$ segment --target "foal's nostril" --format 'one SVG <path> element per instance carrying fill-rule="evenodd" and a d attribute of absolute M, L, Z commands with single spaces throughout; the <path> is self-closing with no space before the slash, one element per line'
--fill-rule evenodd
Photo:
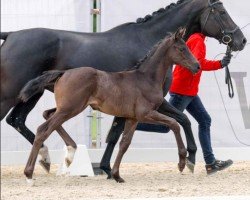
<path fill-rule="evenodd" d="M 196 65 L 196 69 L 199 70 L 200 70 L 200 64 L 198 62 Z"/>
<path fill-rule="evenodd" d="M 244 37 L 242 43 L 243 41 L 243 45 L 245 45 L 247 43 L 247 39 L 245 38 Z"/>

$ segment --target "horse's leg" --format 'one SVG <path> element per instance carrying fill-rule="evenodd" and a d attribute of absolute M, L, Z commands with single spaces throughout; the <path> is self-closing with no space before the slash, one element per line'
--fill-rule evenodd
<path fill-rule="evenodd" d="M 62 126 L 59 126 L 56 130 L 64 141 L 67 147 L 67 155 L 65 157 L 65 163 L 68 168 L 73 161 L 76 149 L 77 149 L 77 146 L 73 139 L 72 139 Z M 43 116 L 47 121 L 56 111 L 56 108 L 55 108 L 48 110 L 44 111 Z"/>
<path fill-rule="evenodd" d="M 39 94 L 37 95 L 36 95 L 28 101 L 26 102 L 20 102 L 17 104 L 6 118 L 6 122 L 11 126 L 17 130 L 22 136 L 32 144 L 33 144 L 35 137 L 34 133 L 31 132 L 25 125 L 25 123 L 27 116 L 29 113 L 34 107 L 42 95 L 43 94 Z"/>
<path fill-rule="evenodd" d="M 44 93 L 41 93 L 36 95 L 30 99 L 26 102 L 19 102 L 13 109 L 7 117 L 6 122 L 14 128 L 32 144 L 33 144 L 35 137 L 34 133 L 29 130 L 26 126 L 25 123 L 27 116 L 34 107 L 42 95 Z M 43 144 L 42 145 L 39 154 L 41 156 L 41 160 L 39 160 L 40 165 L 44 168 L 46 172 L 49 172 L 50 168 L 50 159 L 47 146 Z"/>
<path fill-rule="evenodd" d="M 188 153 L 187 162 L 187 166 L 190 170 L 190 171 L 194 172 L 195 159 L 196 155 L 197 148 L 193 134 L 190 121 L 186 115 L 185 114 L 174 107 L 168 102 L 165 99 L 163 103 L 159 108 L 158 111 L 159 112 L 170 117 L 175 119 L 178 123 L 180 123 L 184 130 L 187 142 L 187 150 L 189 154 Z"/>
<path fill-rule="evenodd" d="M 15 100 L 12 99 L 4 100 L 1 99 L 1 105 L 0 109 L 2 110 L 0 110 L 1 116 L 1 120 L 5 117 L 10 110 L 15 104 Z"/>
<path fill-rule="evenodd" d="M 58 111 L 60 112 L 55 112 L 55 114 L 51 117 L 44 123 L 38 127 L 33 146 L 28 160 L 25 168 L 24 173 L 27 178 L 28 183 L 33 184 L 32 178 L 34 170 L 35 164 L 39 150 L 42 144 L 56 128 L 71 117 L 68 113 L 62 112 Z"/>
<path fill-rule="evenodd" d="M 176 140 L 178 148 L 179 158 L 179 162 L 178 166 L 180 171 L 182 172 L 185 167 L 186 162 L 186 158 L 187 152 L 182 139 L 180 132 L 180 128 L 178 124 L 175 119 L 172 118 L 164 115 L 160 113 L 157 111 L 154 111 L 150 112 L 144 116 L 142 116 L 142 118 L 143 122 L 150 123 L 163 124 L 169 127 L 174 133 Z"/>
<path fill-rule="evenodd" d="M 107 178 L 110 179 L 111 177 L 111 171 L 110 162 L 113 151 L 117 142 L 118 142 L 119 138 L 123 131 L 125 123 L 125 118 L 115 117 L 110 130 L 107 137 L 106 142 L 108 143 L 103 156 L 100 164 L 100 168 L 106 172 L 108 176 Z"/>
<path fill-rule="evenodd" d="M 118 182 L 124 182 L 124 180 L 120 177 L 119 170 L 120 165 L 122 158 L 124 154 L 127 150 L 132 140 L 133 135 L 136 128 L 138 122 L 135 120 L 131 119 L 127 119 L 125 123 L 124 131 L 120 144 L 119 151 L 116 158 L 114 165 L 112 169 L 112 177 Z"/>

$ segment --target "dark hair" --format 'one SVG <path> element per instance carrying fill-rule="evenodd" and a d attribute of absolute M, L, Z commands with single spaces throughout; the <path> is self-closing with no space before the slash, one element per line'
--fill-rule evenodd
<path fill-rule="evenodd" d="M 159 10 L 154 12 L 150 15 L 150 14 L 147 15 L 143 18 L 138 18 L 136 21 L 136 23 L 142 23 L 146 22 L 151 19 L 155 16 L 156 16 L 160 14 L 164 13 L 164 12 L 176 7 L 178 5 L 183 3 L 184 2 L 188 0 L 178 0 L 177 3 L 172 3 L 164 8 L 160 8 Z"/>

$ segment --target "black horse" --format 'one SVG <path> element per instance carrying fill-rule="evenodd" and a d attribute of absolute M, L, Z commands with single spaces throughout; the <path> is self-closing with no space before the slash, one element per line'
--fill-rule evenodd
<path fill-rule="evenodd" d="M 69 68 L 74 68 L 82 66 L 92 66 L 100 70 L 114 72 L 126 70 L 130 67 L 135 65 L 137 61 L 145 55 L 152 46 L 165 36 L 167 32 L 174 32 L 181 26 L 186 26 L 187 30 L 186 39 L 191 34 L 195 32 L 202 32 L 207 36 L 215 38 L 220 42 L 227 43 L 229 39 L 232 39 L 229 44 L 232 50 L 237 51 L 242 50 L 247 42 L 246 39 L 241 31 L 231 18 L 219 0 L 179 0 L 176 4 L 172 4 L 153 13 L 142 19 L 138 19 L 136 23 L 127 23 L 116 27 L 106 32 L 98 33 L 80 33 L 39 28 L 24 30 L 8 33 L 1 33 L 1 39 L 6 40 L 1 47 L 1 118 L 2 120 L 13 106 L 11 113 L 7 116 L 7 122 L 17 130 L 33 145 L 34 139 L 34 135 L 25 125 L 25 121 L 28 114 L 33 108 L 43 93 L 38 94 L 25 103 L 19 101 L 17 97 L 22 87 L 30 80 L 40 75 L 45 71 L 55 69 L 60 70 L 64 66 L 69 66 Z M 183 126 L 187 141 L 187 149 L 189 153 L 188 160 L 195 164 L 196 146 L 190 124 L 190 122 L 186 116 L 169 105 L 168 101 L 164 101 L 158 111 L 174 118 Z M 103 157 L 101 167 L 109 173 L 110 169 L 110 158 L 116 143 L 124 127 L 124 119 L 115 117 L 108 139 L 109 144 Z M 167 92 L 171 82 L 171 68 L 168 72 L 168 77 L 164 87 L 165 95 Z M 47 151 L 42 158 L 42 162 L 47 169 L 49 164 Z M 46 150 L 45 145 L 41 149 Z"/>

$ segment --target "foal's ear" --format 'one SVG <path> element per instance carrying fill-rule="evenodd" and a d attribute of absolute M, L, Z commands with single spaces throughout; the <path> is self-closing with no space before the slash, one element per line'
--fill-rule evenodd
<path fill-rule="evenodd" d="M 174 37 L 175 39 L 179 39 L 184 37 L 185 35 L 186 29 L 181 27 L 175 32 Z"/>

